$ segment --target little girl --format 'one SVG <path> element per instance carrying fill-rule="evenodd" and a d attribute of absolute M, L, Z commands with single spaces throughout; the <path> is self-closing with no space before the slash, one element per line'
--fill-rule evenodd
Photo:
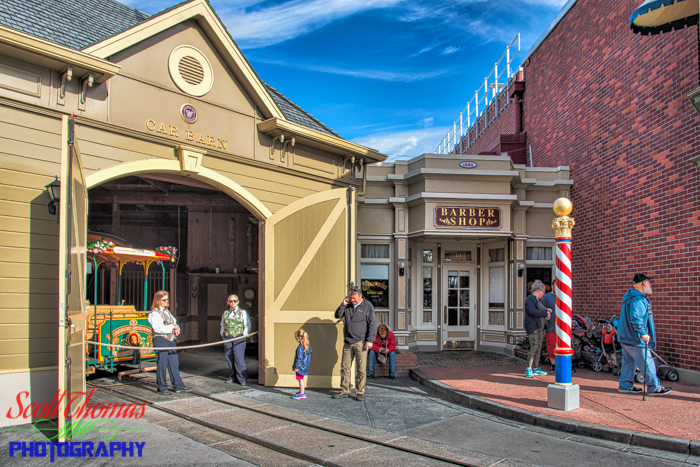
<path fill-rule="evenodd" d="M 308 334 L 302 329 L 295 332 L 295 337 L 299 345 L 297 349 L 293 366 L 300 388 L 299 392 L 291 396 L 295 399 L 306 399 L 304 380 L 304 376 L 308 375 L 308 371 L 310 362 L 310 355 L 312 351 L 309 341 Z"/>

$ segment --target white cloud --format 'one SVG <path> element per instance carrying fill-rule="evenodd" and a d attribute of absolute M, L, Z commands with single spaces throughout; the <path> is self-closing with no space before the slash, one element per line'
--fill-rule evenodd
<path fill-rule="evenodd" d="M 451 46 L 447 46 L 441 53 L 443 55 L 450 55 L 455 53 L 460 50 L 460 47 Z"/>
<path fill-rule="evenodd" d="M 386 8 L 394 6 L 403 0 L 292 0 L 280 4 L 249 11 L 241 9 L 235 9 L 219 13 L 231 34 L 242 48 L 260 48 L 286 41 L 305 34 L 328 24 L 336 20 L 369 10 Z"/>
<path fill-rule="evenodd" d="M 427 128 L 432 127 L 432 126 L 434 122 L 434 117 L 428 117 L 421 120 L 420 123 L 424 128 Z"/>
<path fill-rule="evenodd" d="M 430 79 L 447 74 L 449 70 L 420 71 L 402 70 L 380 69 L 358 69 L 346 68 L 334 65 L 310 64 L 277 60 L 271 60 L 250 56 L 251 62 L 270 64 L 293 68 L 325 73 L 386 81 L 395 82 L 412 82 Z"/>
<path fill-rule="evenodd" d="M 434 45 L 430 45 L 432 46 L 427 46 L 422 48 L 422 49 L 415 53 L 410 56 L 413 57 L 420 55 L 433 49 L 437 46 Z"/>
<path fill-rule="evenodd" d="M 362 137 L 354 138 L 353 142 L 375 149 L 388 156 L 387 161 L 410 158 L 425 153 L 433 153 L 444 133 L 444 129 L 429 128 L 431 129 L 421 129 L 391 133 L 379 133 Z"/>

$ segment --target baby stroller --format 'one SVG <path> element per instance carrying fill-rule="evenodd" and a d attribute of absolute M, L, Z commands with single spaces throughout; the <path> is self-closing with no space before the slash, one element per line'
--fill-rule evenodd
<path fill-rule="evenodd" d="M 621 349 L 616 337 L 617 333 L 616 327 L 614 325 L 614 320 L 599 319 L 597 320 L 601 329 L 601 349 L 606 361 L 602 369 L 605 372 L 612 372 L 615 376 L 619 376 L 620 372 L 622 358 Z"/>
<path fill-rule="evenodd" d="M 577 360 L 577 366 L 582 369 L 590 365 L 593 370 L 597 372 L 602 371 L 607 361 L 606 357 L 601 346 L 601 341 L 599 333 L 589 318 L 578 315 L 573 315 L 572 326 L 572 345 L 574 352 L 573 360 Z"/>
<path fill-rule="evenodd" d="M 675 368 L 662 359 L 654 350 L 650 350 L 657 370 L 657 376 L 665 379 L 669 381 L 674 382 L 678 380 L 679 376 Z M 622 361 L 621 352 L 621 348 L 615 351 L 615 346 L 616 336 L 612 343 L 617 366 L 613 367 L 612 371 L 615 376 L 619 376 Z M 644 383 L 644 373 L 638 368 L 635 369 L 635 381 L 641 384 Z M 615 330 L 619 323 L 616 316 L 613 316 L 609 323 L 612 325 L 612 329 Z"/>
<path fill-rule="evenodd" d="M 657 371 L 657 377 L 665 379 L 672 382 L 678 381 L 679 376 L 675 368 L 669 364 L 658 355 L 655 351 L 650 349 Z M 636 371 L 635 380 L 640 384 L 644 383 L 644 375 L 637 367 Z"/>

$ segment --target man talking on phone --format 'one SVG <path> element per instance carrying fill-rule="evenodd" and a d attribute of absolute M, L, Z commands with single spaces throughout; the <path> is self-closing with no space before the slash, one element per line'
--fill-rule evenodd
<path fill-rule="evenodd" d="M 374 308 L 371 303 L 363 299 L 360 287 L 352 286 L 349 295 L 345 297 L 335 313 L 335 318 L 344 320 L 344 341 L 341 365 L 341 391 L 332 397 L 336 399 L 348 397 L 350 390 L 351 365 L 354 358 L 357 367 L 356 400 L 363 402 L 366 379 L 367 353 L 376 337 L 377 329 L 377 322 Z"/>

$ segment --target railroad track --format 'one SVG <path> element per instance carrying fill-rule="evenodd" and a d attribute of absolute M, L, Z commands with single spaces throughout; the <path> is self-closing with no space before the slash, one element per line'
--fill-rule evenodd
<path fill-rule="evenodd" d="M 179 419 L 194 423 L 214 432 L 247 442 L 282 455 L 300 462 L 326 466 L 338 466 L 357 465 L 360 460 L 387 465 L 449 466 L 477 467 L 472 464 L 459 459 L 460 455 L 445 446 L 396 434 L 369 429 L 365 435 L 353 425 L 343 429 L 321 425 L 324 421 L 329 422 L 326 417 L 304 414 L 309 421 L 300 420 L 299 416 L 288 415 L 246 405 L 199 391 L 193 390 L 188 397 L 156 402 L 125 391 L 125 387 L 136 387 L 155 392 L 155 385 L 140 381 L 129 384 L 102 385 L 88 382 L 88 384 L 127 400 L 142 403 Z M 266 430 L 252 427 L 278 427 Z M 244 459 L 254 463 L 256 459 Z"/>

